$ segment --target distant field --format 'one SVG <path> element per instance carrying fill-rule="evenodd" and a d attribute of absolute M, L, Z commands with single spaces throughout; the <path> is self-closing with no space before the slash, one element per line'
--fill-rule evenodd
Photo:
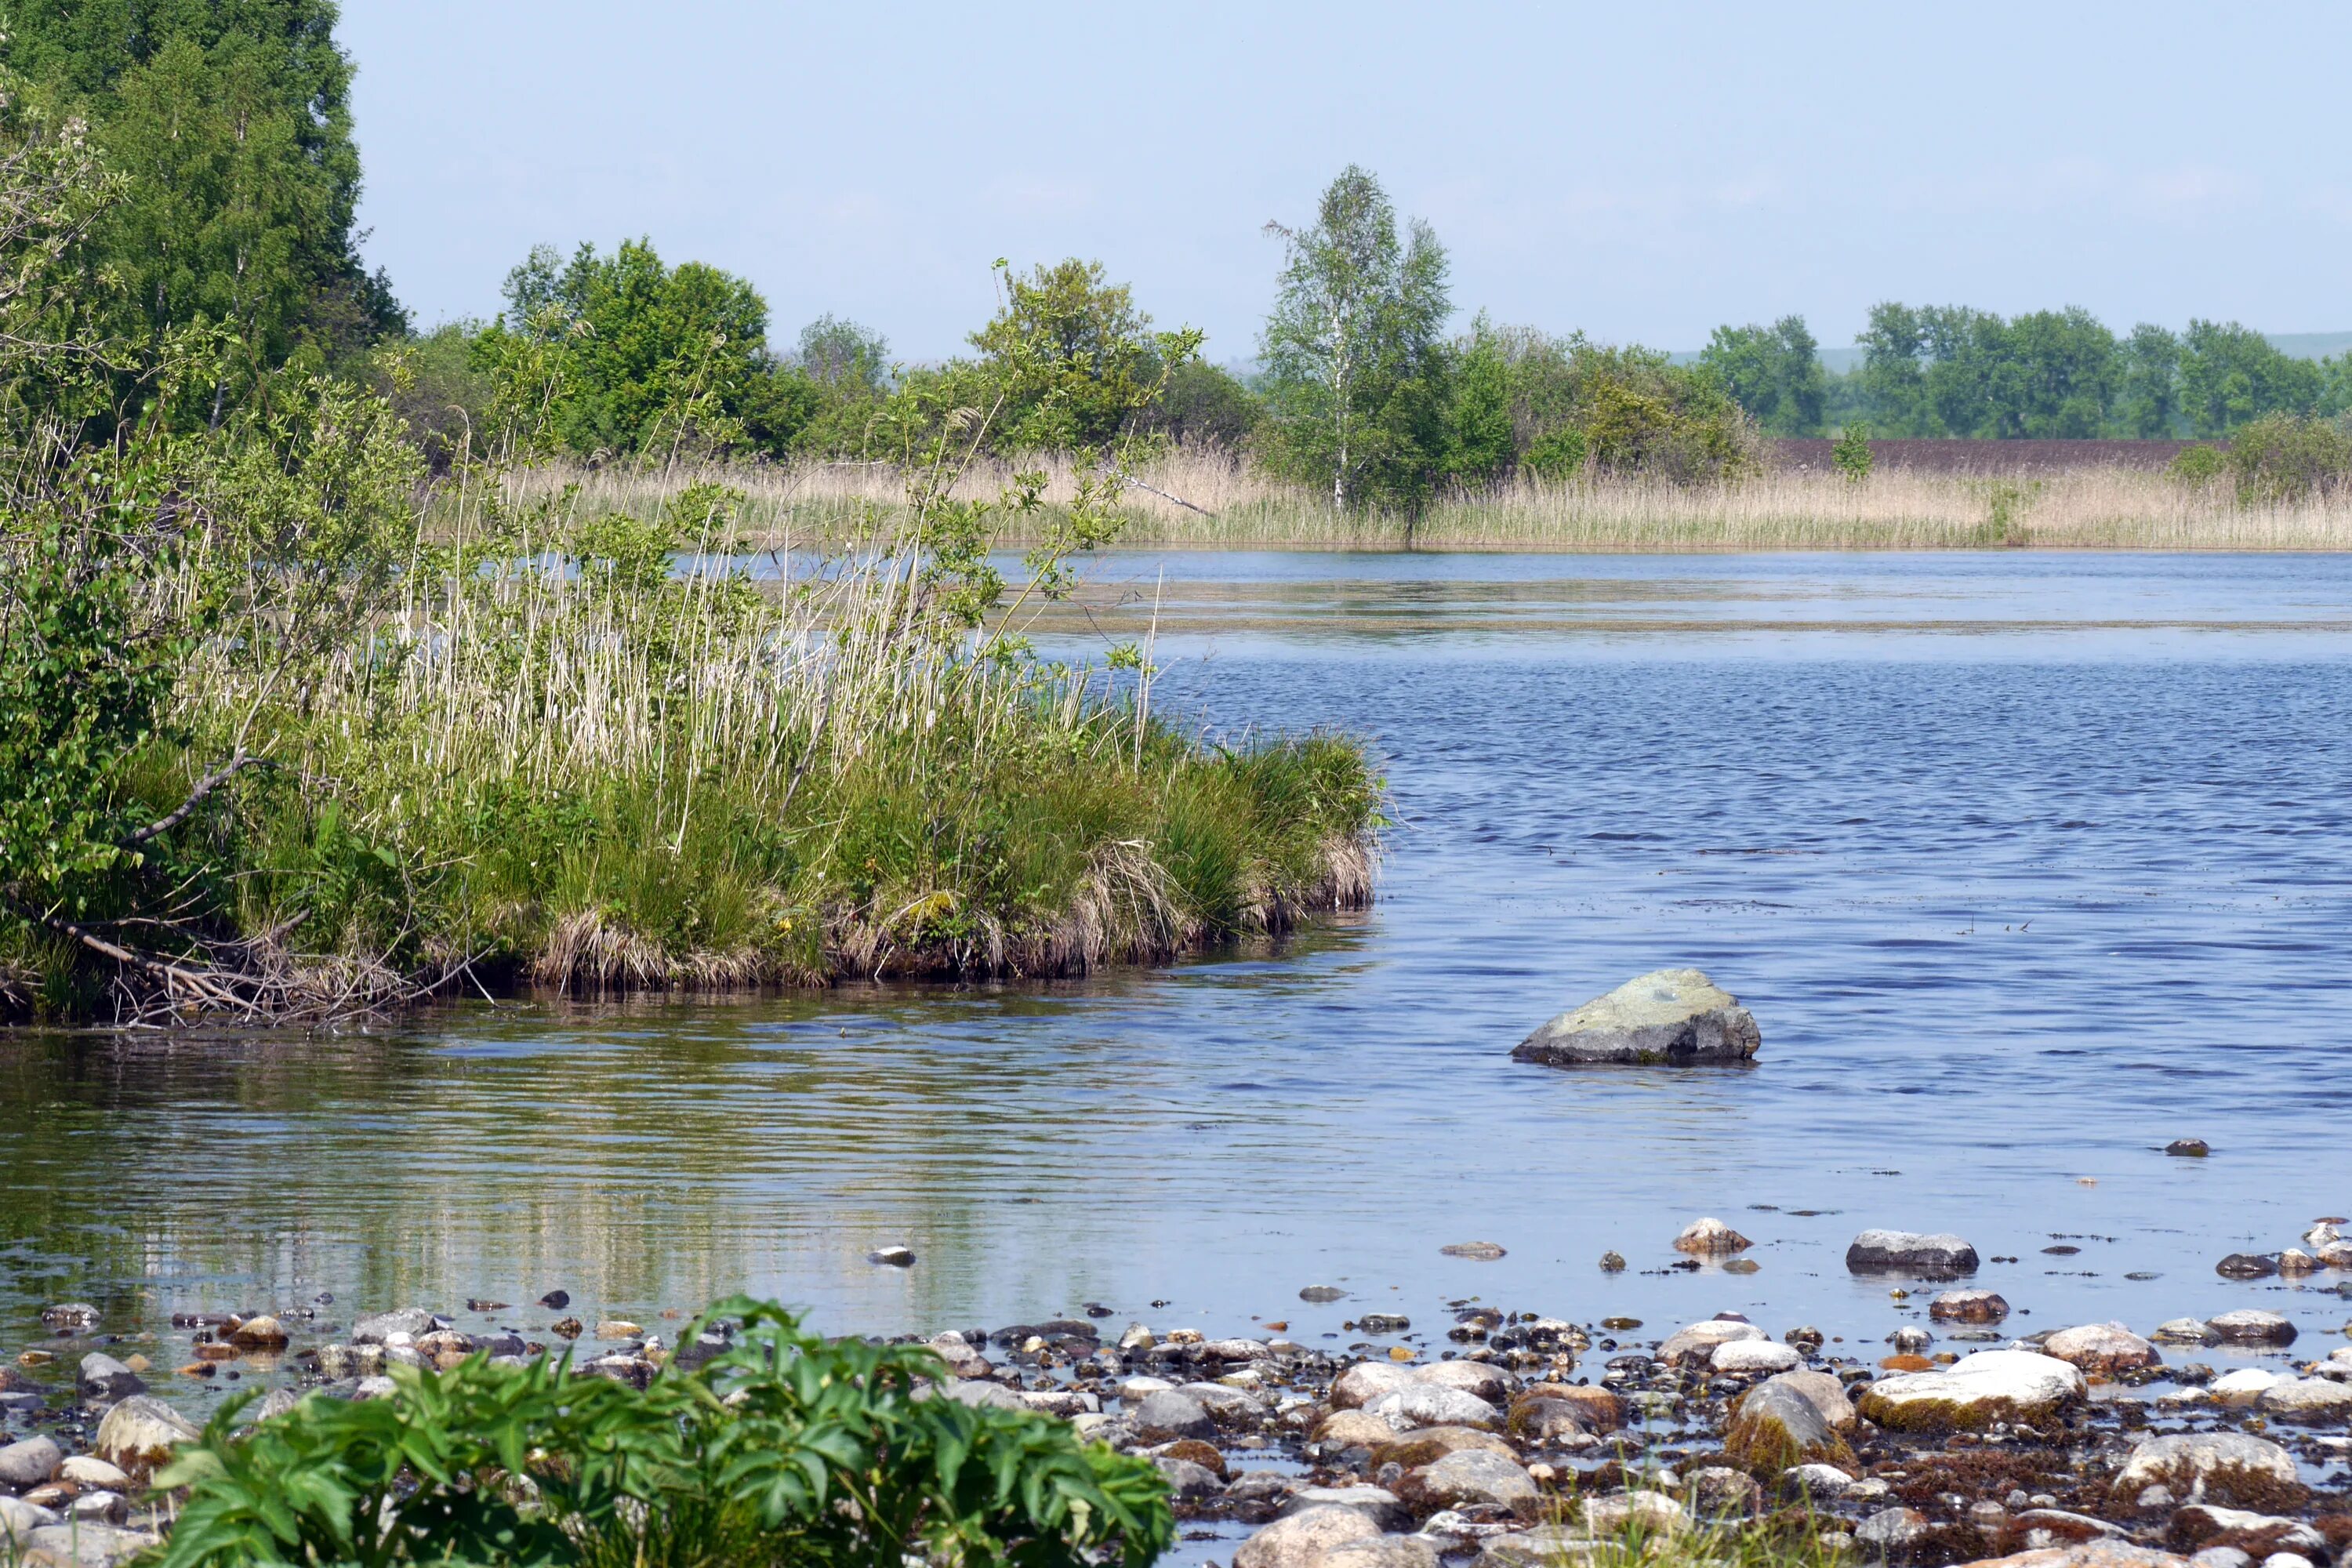
<path fill-rule="evenodd" d="M 2176 440 L 2084 439 L 1882 439 L 1870 442 L 1874 468 L 1885 470 L 1983 477 L 2032 477 L 2102 468 L 2160 471 L 2189 441 Z M 1770 442 L 1779 467 L 1794 472 L 1832 472 L 1831 439 L 1781 438 Z"/>

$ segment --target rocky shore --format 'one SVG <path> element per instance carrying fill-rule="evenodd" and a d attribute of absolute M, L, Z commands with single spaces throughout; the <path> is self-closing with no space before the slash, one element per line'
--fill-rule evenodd
<path fill-rule="evenodd" d="M 2151 1324 L 2083 1323 L 2012 1336 L 2007 1300 L 1960 1281 L 1975 1257 L 1958 1237 L 1864 1232 L 1848 1258 L 1855 1273 L 1909 1272 L 1928 1310 L 1868 1344 L 1733 1314 L 1659 1325 L 1460 1300 L 1434 1323 L 1369 1310 L 1306 1344 L 1278 1315 L 1226 1337 L 1133 1321 L 1097 1305 L 1083 1316 L 935 1333 L 943 1397 L 1036 1411 L 1157 1463 L 1171 1485 L 1190 1560 L 1247 1568 L 1526 1568 L 1643 1553 L 1726 1561 L 1765 1555 L 1935 1564 L 2011 1556 L 2022 1567 L 2344 1568 L 2352 1562 L 2352 1325 L 2252 1310 Z M 173 1445 L 195 1436 L 191 1400 L 153 1392 L 263 1379 L 269 1391 L 246 1415 L 267 1420 L 307 1395 L 365 1399 L 393 1393 L 393 1366 L 447 1367 L 468 1356 L 572 1355 L 576 1373 L 643 1386 L 670 1366 L 693 1367 L 726 1343 L 724 1329 L 685 1342 L 688 1313 L 670 1309 L 651 1323 L 576 1317 L 560 1290 L 530 1308 L 478 1300 L 440 1310 L 411 1307 L 340 1321 L 331 1300 L 266 1312 L 176 1320 L 191 1359 L 160 1368 L 84 1303 L 57 1303 L 0 1368 L 0 1535 L 26 1563 L 111 1564 L 155 1543 L 171 1507 L 145 1485 Z M 1746 1241 L 1718 1221 L 1700 1221 L 1677 1242 L 1689 1253 L 1737 1251 Z M 2324 1224 L 2309 1256 L 2352 1268 Z M 1349 1302 L 1336 1287 L 1299 1289 L 1309 1303 Z"/>

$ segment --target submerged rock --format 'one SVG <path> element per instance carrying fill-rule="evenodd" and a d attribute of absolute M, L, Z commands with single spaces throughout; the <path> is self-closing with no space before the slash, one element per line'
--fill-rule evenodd
<path fill-rule="evenodd" d="M 1979 1255 L 1973 1246 L 1957 1235 L 1947 1233 L 1926 1234 L 1872 1228 L 1858 1235 L 1847 1250 L 1845 1261 L 1850 1273 L 1900 1273 L 1932 1279 L 1972 1275 L 1979 1267 Z"/>
<path fill-rule="evenodd" d="M 1754 1018 L 1737 1000 L 1696 969 L 1665 969 L 1642 975 L 1546 1023 L 1512 1051 L 1513 1060 L 1548 1065 L 1622 1064 L 1705 1065 L 1742 1063 L 1755 1057 L 1761 1041 Z"/>
<path fill-rule="evenodd" d="M 1673 1244 L 1675 1250 L 1693 1256 L 1717 1257 L 1737 1253 L 1752 1246 L 1752 1242 L 1721 1220 L 1711 1217 L 1704 1217 L 1693 1222 L 1679 1234 Z"/>
<path fill-rule="evenodd" d="M 2298 1334 L 2292 1321 L 2279 1314 L 2261 1310 L 2245 1309 L 2221 1314 L 2206 1321 L 2206 1328 L 2224 1342 L 2271 1345 L 2291 1344 Z"/>
<path fill-rule="evenodd" d="M 1997 1292 L 1987 1289 L 1969 1288 L 1943 1292 L 1929 1302 L 1930 1320 L 1973 1324 L 2000 1323 L 2011 1312 L 2010 1303 Z"/>

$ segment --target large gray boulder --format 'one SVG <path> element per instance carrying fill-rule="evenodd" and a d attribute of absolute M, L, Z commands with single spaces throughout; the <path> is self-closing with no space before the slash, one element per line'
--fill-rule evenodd
<path fill-rule="evenodd" d="M 1696 969 L 1667 969 L 1646 973 L 1545 1024 L 1513 1050 L 1514 1060 L 1558 1066 L 1597 1064 L 1737 1065 L 1755 1057 L 1761 1040 L 1753 1015 Z"/>

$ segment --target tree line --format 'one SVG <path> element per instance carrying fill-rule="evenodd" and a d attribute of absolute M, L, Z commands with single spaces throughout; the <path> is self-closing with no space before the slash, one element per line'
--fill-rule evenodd
<path fill-rule="evenodd" d="M 1863 362 L 1844 374 L 1827 372 L 1802 316 L 1787 316 L 1769 325 L 1719 326 L 1699 358 L 1764 431 L 1775 436 L 1816 437 L 1855 424 L 1889 437 L 2036 438 L 2216 438 L 2271 416 L 2337 416 L 2352 409 L 2352 352 L 2322 361 L 2292 356 L 2242 323 L 2192 320 L 2182 333 L 2143 321 L 2121 337 L 2079 306 L 2011 317 L 1960 306 L 1924 307 L 1882 301 L 1857 339 Z"/>
<path fill-rule="evenodd" d="M 331 0 L 28 0 L 16 8 L 0 57 L 46 114 L 88 142 L 115 185 L 76 248 L 87 274 L 76 303 L 115 350 L 108 377 L 53 386 L 93 434 L 146 416 L 217 425 L 289 375 L 333 374 L 387 398 L 434 467 L 487 453 L 526 424 L 553 450 L 590 461 L 662 459 L 686 451 L 775 460 L 900 461 L 950 422 L 982 414 L 991 452 L 1083 449 L 1134 435 L 1225 453 L 1328 495 L 1335 506 L 1412 510 L 1439 490 L 1591 471 L 1719 481 L 1761 467 L 1764 437 L 1821 435 L 1856 426 L 1884 437 L 2220 437 L 2270 416 L 2329 416 L 2352 407 L 2352 353 L 2324 363 L 2288 356 L 2241 324 L 2195 321 L 2180 334 L 2144 323 L 2121 337 L 2078 308 L 2004 317 L 1964 307 L 1875 306 L 1852 373 L 1828 374 L 1803 318 L 1717 329 L 1697 361 L 1474 317 L 1458 331 L 1444 247 L 1427 223 L 1402 219 L 1370 172 L 1345 169 L 1301 221 L 1268 224 L 1275 299 L 1242 375 L 1202 359 L 1199 333 L 1165 331 L 1098 260 L 1073 258 L 1000 273 L 998 309 L 943 363 L 900 363 L 882 333 L 826 313 L 779 342 L 768 302 L 750 281 L 698 261 L 667 261 L 649 238 L 532 251 L 509 275 L 497 315 L 416 332 L 383 273 L 362 267 L 353 224 L 361 169 L 348 107 L 352 65 L 334 41 Z"/>

